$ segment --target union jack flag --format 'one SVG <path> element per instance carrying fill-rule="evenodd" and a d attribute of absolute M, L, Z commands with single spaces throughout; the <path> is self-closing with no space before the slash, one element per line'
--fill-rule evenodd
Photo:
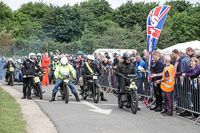
<path fill-rule="evenodd" d="M 149 14 L 147 20 L 147 42 L 148 58 L 148 66 L 151 67 L 152 55 L 153 52 L 155 48 L 159 37 L 167 15 L 169 10 L 170 10 L 171 7 L 166 5 L 162 5 L 162 6 L 155 7 Z M 152 88 L 151 84 L 150 87 Z M 149 79 L 150 81 L 150 76 Z M 150 75 L 150 72 L 149 73 Z"/>

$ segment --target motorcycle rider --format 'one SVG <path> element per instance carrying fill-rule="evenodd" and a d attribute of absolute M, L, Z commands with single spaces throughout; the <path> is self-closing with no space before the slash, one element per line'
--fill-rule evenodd
<path fill-rule="evenodd" d="M 11 58 L 8 59 L 8 62 L 4 65 L 3 69 L 7 69 L 7 71 L 6 70 L 5 81 L 7 82 L 8 81 L 9 73 L 11 71 L 11 69 L 13 69 L 12 71 L 14 71 L 14 69 L 16 69 L 16 67 L 13 61 Z M 13 69 L 13 68 L 15 68 Z"/>
<path fill-rule="evenodd" d="M 88 78 L 85 77 L 85 75 L 89 75 L 97 73 L 100 74 L 100 68 L 94 63 L 92 62 L 95 60 L 94 56 L 90 55 L 88 55 L 87 58 L 87 62 L 83 65 L 82 70 L 82 78 L 79 79 L 81 91 L 81 95 L 83 92 L 84 86 L 88 79 Z M 104 97 L 104 93 L 102 92 L 100 93 L 101 99 L 101 101 L 106 101 L 108 100 Z"/>
<path fill-rule="evenodd" d="M 59 60 L 58 56 L 54 56 L 53 59 L 52 63 L 50 65 L 50 79 L 49 77 L 50 81 L 50 85 L 53 78 L 54 80 L 54 73 L 56 68 L 59 64 Z"/>
<path fill-rule="evenodd" d="M 118 84 L 119 91 L 119 95 L 121 95 L 122 102 L 123 101 L 127 100 L 126 99 L 125 95 L 123 94 L 125 93 L 126 79 L 125 79 L 119 75 L 122 74 L 125 76 L 127 76 L 129 74 L 136 74 L 136 71 L 134 66 L 133 63 L 130 62 L 130 57 L 129 55 L 124 53 L 122 57 L 123 58 L 123 62 L 122 62 L 117 65 L 116 74 L 118 76 L 118 80 L 119 86 Z"/>
<path fill-rule="evenodd" d="M 36 67 L 40 72 L 45 73 L 37 63 L 36 60 L 36 54 L 34 53 L 30 53 L 28 59 L 24 60 L 22 69 L 23 79 L 23 95 L 22 99 L 25 99 L 27 96 L 27 99 L 32 99 L 31 96 L 31 88 L 33 84 L 33 80 L 36 72 L 36 68 L 35 70 Z M 27 89 L 28 87 L 28 91 L 27 93 Z"/>
<path fill-rule="evenodd" d="M 42 60 L 42 56 L 41 53 L 37 53 L 37 60 L 36 60 L 39 66 L 41 67 Z"/>
<path fill-rule="evenodd" d="M 54 74 L 56 79 L 57 79 L 56 84 L 53 90 L 52 91 L 52 99 L 51 97 L 50 102 L 55 101 L 55 97 L 59 87 L 63 81 L 62 82 L 63 76 L 61 75 L 69 75 L 69 77 L 71 73 L 73 77 L 73 79 L 76 79 L 76 72 L 72 65 L 68 63 L 68 59 L 66 57 L 62 57 L 61 60 L 61 64 L 58 65 L 55 70 Z M 69 80 L 69 88 L 70 88 L 72 93 L 73 93 L 75 97 L 77 102 L 80 102 L 80 100 L 77 93 L 75 88 L 72 82 L 72 80 Z"/>

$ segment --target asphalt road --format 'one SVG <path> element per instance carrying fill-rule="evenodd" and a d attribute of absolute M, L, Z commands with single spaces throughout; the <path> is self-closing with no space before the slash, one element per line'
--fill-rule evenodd
<path fill-rule="evenodd" d="M 51 93 L 54 86 L 50 85 L 51 86 L 43 86 L 43 90 L 45 91 L 43 100 L 36 98 L 32 98 L 38 104 L 46 115 L 52 120 L 56 127 L 59 133 L 120 133 L 133 133 L 131 132 L 140 133 L 200 133 L 200 125 L 194 125 L 191 121 L 181 118 L 177 116 L 163 116 L 159 113 L 152 111 L 145 107 L 144 103 L 140 103 L 139 105 L 141 109 L 136 115 L 132 114 L 130 109 L 119 109 L 117 105 L 117 99 L 114 95 L 109 93 L 105 95 L 108 100 L 109 101 L 105 102 L 100 101 L 97 105 L 93 103 L 92 99 L 88 99 L 85 101 L 81 100 L 81 102 L 76 102 L 74 96 L 70 96 L 70 100 L 69 104 L 65 104 L 60 97 L 56 97 L 57 100 L 54 102 L 48 102 L 51 97 Z M 15 83 L 14 88 L 21 92 L 22 92 L 22 84 Z M 80 88 L 77 85 L 76 88 Z"/>

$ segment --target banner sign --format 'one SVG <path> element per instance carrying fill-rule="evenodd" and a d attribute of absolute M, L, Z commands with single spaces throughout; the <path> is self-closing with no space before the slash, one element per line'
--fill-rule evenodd
<path fill-rule="evenodd" d="M 167 15 L 169 10 L 170 10 L 171 7 L 166 5 L 161 5 L 163 6 L 159 6 L 153 9 L 149 14 L 147 20 L 147 42 L 148 58 L 148 65 L 150 68 L 152 59 L 152 54 L 155 48 L 159 37 Z"/>
<path fill-rule="evenodd" d="M 152 54 L 155 49 L 157 42 L 159 37 L 167 15 L 171 7 L 166 5 L 162 5 L 162 6 L 155 7 L 149 14 L 147 20 L 147 42 L 148 58 L 148 67 L 151 67 L 152 58 Z M 150 87 L 150 96 L 153 97 L 153 88 L 150 77 L 151 73 L 149 69 L 148 74 L 148 80 Z"/>

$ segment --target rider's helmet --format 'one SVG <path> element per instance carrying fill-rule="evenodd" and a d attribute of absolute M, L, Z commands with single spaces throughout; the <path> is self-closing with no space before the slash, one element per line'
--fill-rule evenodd
<path fill-rule="evenodd" d="M 41 53 L 37 53 L 37 57 L 40 57 L 40 59 L 42 55 L 41 54 Z"/>
<path fill-rule="evenodd" d="M 29 60 L 32 62 L 34 62 L 36 59 L 37 58 L 35 53 L 30 53 L 29 56 Z"/>
<path fill-rule="evenodd" d="M 61 60 L 61 64 L 63 65 L 67 65 L 68 63 L 68 59 L 66 57 L 62 57 Z"/>
<path fill-rule="evenodd" d="M 9 57 L 8 62 L 13 62 L 13 60 L 14 59 L 10 58 Z"/>
<path fill-rule="evenodd" d="M 128 54 L 124 53 L 122 57 L 125 62 L 127 59 L 130 59 L 130 56 Z"/>
<path fill-rule="evenodd" d="M 57 60 L 59 59 L 58 56 L 53 56 L 55 57 L 52 59 Z"/>
<path fill-rule="evenodd" d="M 96 58 L 92 55 L 88 55 L 87 58 L 89 60 L 94 61 L 95 59 Z"/>

